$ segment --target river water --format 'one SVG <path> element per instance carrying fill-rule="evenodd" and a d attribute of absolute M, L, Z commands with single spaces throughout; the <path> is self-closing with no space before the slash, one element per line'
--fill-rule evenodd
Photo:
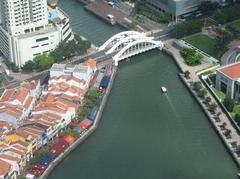
<path fill-rule="evenodd" d="M 159 51 L 155 50 L 135 57 L 129 61 L 121 62 L 119 68 L 114 85 L 102 117 L 100 125 L 96 132 L 72 153 L 50 174 L 49 179 L 165 179 L 237 179 L 237 167 L 223 145 L 198 104 L 190 94 L 180 80 L 178 76 L 179 71 L 171 57 Z M 70 16 L 73 29 L 77 32 L 86 37 L 94 43 L 100 45 L 112 35 L 124 29 L 117 27 L 113 27 L 102 21 L 95 16 L 85 11 L 80 4 L 73 0 L 60 0 L 59 4 Z M 161 93 L 160 88 L 161 85 L 166 86 L 168 90 L 167 95 Z"/>

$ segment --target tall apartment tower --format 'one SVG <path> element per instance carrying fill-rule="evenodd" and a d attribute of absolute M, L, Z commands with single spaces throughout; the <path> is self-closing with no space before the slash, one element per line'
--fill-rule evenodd
<path fill-rule="evenodd" d="M 27 32 L 31 32 L 36 30 L 36 28 L 40 28 L 48 24 L 47 0 L 1 0 L 0 4 L 1 8 L 1 19 L 3 28 L 11 35 L 18 35 L 23 34 Z"/>
<path fill-rule="evenodd" d="M 0 0 L 0 51 L 5 57 L 7 59 L 15 63 L 19 67 L 23 66 L 28 60 L 33 60 L 36 56 L 49 53 L 55 49 L 62 40 L 67 41 L 73 39 L 73 34 L 71 28 L 69 24 L 69 17 L 60 8 L 56 7 L 48 7 L 47 0 Z"/>

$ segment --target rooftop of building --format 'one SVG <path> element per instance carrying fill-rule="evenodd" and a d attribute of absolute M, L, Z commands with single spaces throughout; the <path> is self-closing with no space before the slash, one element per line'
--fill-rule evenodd
<path fill-rule="evenodd" d="M 69 18 L 67 14 L 61 9 L 59 7 L 53 8 L 49 6 L 48 7 L 48 19 L 54 23 L 54 24 L 58 25 L 65 24 L 66 21 L 65 20 Z"/>
<path fill-rule="evenodd" d="M 52 33 L 58 31 L 56 27 L 54 25 L 50 24 L 48 25 L 44 28 L 40 29 L 36 31 L 23 34 L 16 36 L 18 39 L 23 39 L 28 38 L 35 37 L 39 35 L 44 35 L 50 33 Z"/>
<path fill-rule="evenodd" d="M 222 67 L 221 67 L 217 70 L 219 71 L 225 75 L 226 76 L 232 79 L 239 79 L 240 77 L 240 63 L 235 63 L 233 64 Z"/>
<path fill-rule="evenodd" d="M 88 71 L 88 68 L 96 68 L 96 61 L 92 59 L 89 59 L 87 60 L 83 63 L 73 66 L 75 65 L 59 64 L 53 64 L 50 70 L 51 71 L 57 71 L 61 72 L 62 70 L 62 72 L 66 71 L 71 72 L 77 72 L 84 73 Z"/>
<path fill-rule="evenodd" d="M 11 169 L 11 165 L 8 163 L 0 159 L 0 167 L 1 165 L 0 170 L 0 176 L 5 176 L 9 173 Z"/>

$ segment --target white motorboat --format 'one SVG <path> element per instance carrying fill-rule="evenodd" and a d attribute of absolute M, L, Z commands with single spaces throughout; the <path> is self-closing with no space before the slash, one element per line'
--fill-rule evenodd
<path fill-rule="evenodd" d="M 161 90 L 163 93 L 167 93 L 167 91 L 166 87 L 162 86 L 161 89 Z"/>

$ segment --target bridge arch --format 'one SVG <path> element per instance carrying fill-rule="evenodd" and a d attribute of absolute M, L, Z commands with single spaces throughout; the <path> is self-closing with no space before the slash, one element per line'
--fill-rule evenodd
<path fill-rule="evenodd" d="M 134 41 L 136 41 L 142 39 L 144 39 L 149 38 L 154 39 L 150 37 L 147 37 L 143 34 L 139 35 L 132 35 L 122 39 L 115 43 L 106 53 L 106 54 L 110 54 L 117 50 L 121 45 L 122 47 L 127 46 L 125 45 Z"/>
<path fill-rule="evenodd" d="M 155 48 L 160 48 L 161 50 L 164 46 L 164 44 L 160 41 L 156 41 L 150 38 L 142 38 L 144 39 L 139 39 L 130 43 L 123 48 L 114 56 L 113 57 L 114 62 L 117 67 L 119 61 L 121 61 L 121 60 L 138 54 L 151 50 Z"/>
<path fill-rule="evenodd" d="M 118 41 L 122 39 L 128 37 L 126 36 L 137 35 L 141 35 L 145 33 L 141 33 L 136 31 L 124 31 L 122 32 L 121 32 L 113 36 L 107 40 L 104 44 L 100 46 L 98 50 L 100 51 L 104 50 L 110 45 L 114 43 L 116 42 L 114 41 Z"/>

